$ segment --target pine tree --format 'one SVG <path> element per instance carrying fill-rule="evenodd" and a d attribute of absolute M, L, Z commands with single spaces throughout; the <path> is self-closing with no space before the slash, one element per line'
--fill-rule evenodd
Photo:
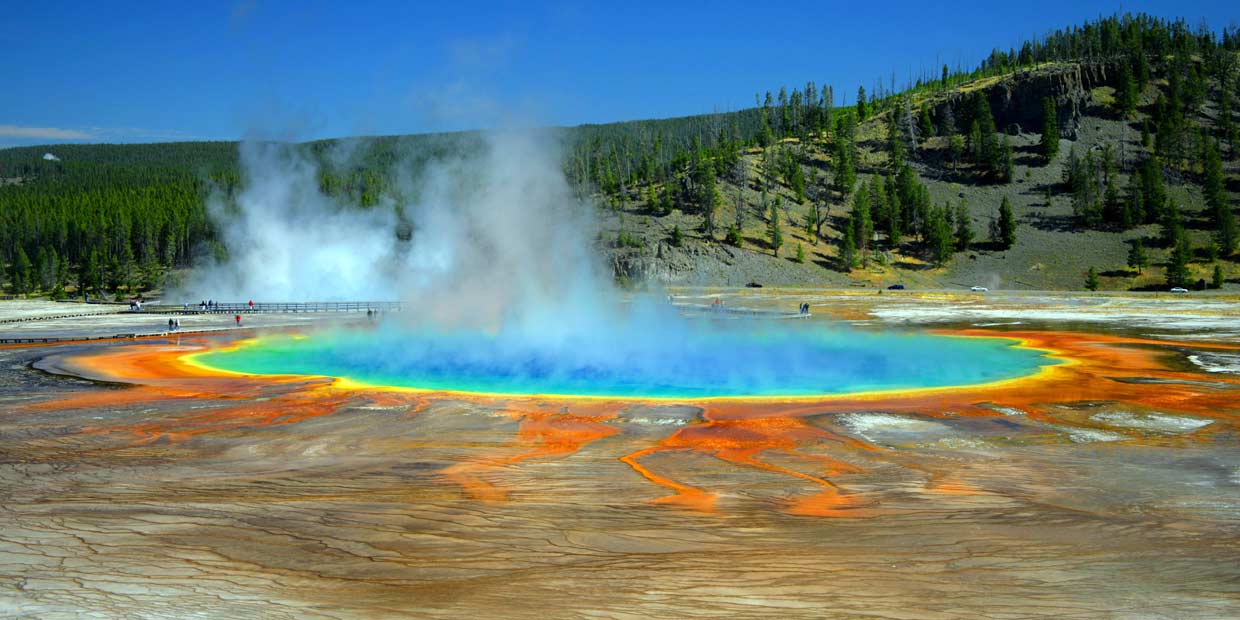
<path fill-rule="evenodd" d="M 852 144 L 841 136 L 837 136 L 835 145 L 834 164 L 835 170 L 834 187 L 845 200 L 852 192 L 856 182 L 855 164 Z"/>
<path fill-rule="evenodd" d="M 996 171 L 1000 176 L 1001 180 L 1006 183 L 1010 183 L 1014 177 L 1014 161 L 1009 137 L 1005 135 L 1002 140 L 995 165 Z"/>
<path fill-rule="evenodd" d="M 681 247 L 683 243 L 683 234 L 678 225 L 675 225 L 671 233 L 669 242 L 672 247 Z"/>
<path fill-rule="evenodd" d="M 805 252 L 802 244 L 798 242 L 796 254 L 794 260 L 797 263 L 805 263 Z"/>
<path fill-rule="evenodd" d="M 791 173 L 788 181 L 798 204 L 804 203 L 806 196 L 806 184 L 803 170 L 799 163 L 794 163 L 791 169 Z"/>
<path fill-rule="evenodd" d="M 703 213 L 703 231 L 707 238 L 712 240 L 716 225 L 715 219 L 719 201 L 716 177 L 713 165 L 709 161 L 701 160 L 695 173 L 695 186 L 697 190 L 697 201 Z"/>
<path fill-rule="evenodd" d="M 1226 257 L 1236 250 L 1240 234 L 1237 230 L 1235 215 L 1228 206 L 1224 204 L 1218 210 L 1216 217 L 1219 222 L 1215 237 L 1217 250 L 1220 256 Z"/>
<path fill-rule="evenodd" d="M 1002 180 L 1010 180 L 1010 168 L 1011 162 L 1010 145 L 1006 150 L 1006 160 L 1004 146 L 998 139 L 993 113 L 986 97 L 980 90 L 974 94 L 974 116 L 970 128 L 969 146 L 975 162 L 984 169 Z"/>
<path fill-rule="evenodd" d="M 1137 225 L 1145 222 L 1146 215 L 1144 205 L 1144 198 L 1140 168 L 1137 168 L 1129 178 L 1129 182 L 1124 199 L 1125 203 L 1125 209 L 1128 211 L 1130 220 L 1132 225 Z"/>
<path fill-rule="evenodd" d="M 91 249 L 87 256 L 84 266 L 78 271 L 78 291 L 81 293 L 93 293 L 98 294 L 100 288 L 102 284 L 102 275 L 101 271 L 102 267 L 98 249 Z"/>
<path fill-rule="evenodd" d="M 856 267 L 857 263 L 857 258 L 855 224 L 851 215 L 845 228 L 840 250 L 840 268 L 844 271 L 849 271 Z"/>
<path fill-rule="evenodd" d="M 1117 104 L 1120 111 L 1126 116 L 1131 116 L 1135 111 L 1137 106 L 1138 94 L 1136 82 L 1133 78 L 1132 73 L 1127 63 L 1121 63 L 1118 82 L 1117 93 Z"/>
<path fill-rule="evenodd" d="M 1188 264 L 1191 257 L 1191 247 L 1187 235 L 1181 233 L 1171 254 L 1166 273 L 1166 281 L 1168 286 L 1175 287 L 1185 287 L 1189 284 L 1190 275 L 1188 269 Z"/>
<path fill-rule="evenodd" d="M 1043 119 L 1042 134 L 1040 140 L 1040 147 L 1043 155 L 1048 162 L 1056 156 L 1059 150 L 1059 134 L 1055 101 L 1054 97 L 1044 97 L 1042 101 Z"/>
<path fill-rule="evenodd" d="M 33 275 L 32 264 L 23 247 L 18 246 L 16 255 L 10 266 L 10 286 L 13 293 L 18 295 L 22 295 L 31 291 L 31 286 L 33 279 Z"/>
<path fill-rule="evenodd" d="M 1167 203 L 1167 196 L 1162 168 L 1161 164 L 1157 157 L 1149 157 L 1142 162 L 1140 168 L 1143 187 L 1143 203 L 1145 210 L 1145 222 L 1149 223 L 1162 220 L 1168 208 Z"/>
<path fill-rule="evenodd" d="M 968 250 L 974 239 L 974 233 L 972 227 L 970 214 L 966 206 L 963 202 L 956 207 L 956 221 L 955 240 L 956 250 L 963 252 Z"/>
<path fill-rule="evenodd" d="M 761 131 L 759 135 L 759 145 L 764 148 L 773 143 L 774 139 L 774 134 L 771 127 L 770 110 L 772 103 L 772 98 L 771 93 L 767 91 L 761 105 Z"/>
<path fill-rule="evenodd" d="M 866 96 L 866 91 L 862 85 L 858 90 L 856 106 L 856 110 L 858 121 L 863 121 L 867 119 L 869 111 Z"/>
<path fill-rule="evenodd" d="M 1161 223 L 1160 239 L 1165 247 L 1175 247 L 1181 238 L 1184 237 L 1183 225 L 1178 207 L 1173 204 L 1169 204 L 1164 208 Z"/>
<path fill-rule="evenodd" d="M 926 246 L 929 251 L 931 259 L 935 266 L 942 266 L 950 259 L 954 240 L 952 228 L 948 218 L 950 213 L 946 207 L 932 207 L 929 212 L 926 228 Z"/>
<path fill-rule="evenodd" d="M 1215 264 L 1213 269 L 1212 280 L 1212 288 L 1217 289 L 1221 289 L 1226 281 L 1220 264 Z"/>
<path fill-rule="evenodd" d="M 65 288 L 69 281 L 69 268 L 67 260 L 62 260 L 58 265 L 57 271 L 51 295 L 52 298 L 56 300 L 63 299 L 66 295 Z"/>
<path fill-rule="evenodd" d="M 1012 206 L 1006 194 L 1002 200 L 999 211 L 999 215 L 997 227 L 998 237 L 992 240 L 1005 250 L 1013 247 L 1016 241 L 1016 223 Z"/>
<path fill-rule="evenodd" d="M 1095 268 L 1091 266 L 1088 271 L 1085 284 L 1085 288 L 1090 291 L 1096 291 L 1099 287 L 1099 279 Z"/>
<path fill-rule="evenodd" d="M 965 151 L 965 143 L 963 137 L 958 134 L 952 134 L 949 138 L 949 151 L 951 155 L 953 171 L 955 171 Z"/>
<path fill-rule="evenodd" d="M 852 217 L 855 228 L 857 249 L 863 252 L 869 248 L 869 241 L 873 235 L 873 223 L 871 207 L 871 194 L 864 184 L 859 191 L 855 202 Z"/>
<path fill-rule="evenodd" d="M 1144 269 L 1148 264 L 1148 258 L 1142 241 L 1139 237 L 1131 241 L 1127 257 L 1127 265 L 1136 270 L 1138 274 L 1142 274 Z"/>
<path fill-rule="evenodd" d="M 783 244 L 783 238 L 778 209 L 773 202 L 769 210 L 768 237 L 774 256 L 778 257 L 779 251 Z"/>

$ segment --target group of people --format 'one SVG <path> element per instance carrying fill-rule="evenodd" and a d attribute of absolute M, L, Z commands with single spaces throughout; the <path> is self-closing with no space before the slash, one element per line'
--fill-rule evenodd
<path fill-rule="evenodd" d="M 167 324 L 168 322 L 168 331 L 179 331 L 180 327 L 180 322 L 179 318 L 169 318 Z"/>

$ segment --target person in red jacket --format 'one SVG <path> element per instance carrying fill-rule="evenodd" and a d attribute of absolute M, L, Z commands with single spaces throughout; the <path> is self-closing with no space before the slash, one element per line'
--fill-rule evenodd
<path fill-rule="evenodd" d="M 253 300 L 251 300 L 248 302 L 249 310 L 252 312 L 254 308 L 254 304 Z"/>
<path fill-rule="evenodd" d="M 236 316 L 235 314 L 235 321 L 237 326 L 241 326 L 241 315 L 237 314 Z"/>

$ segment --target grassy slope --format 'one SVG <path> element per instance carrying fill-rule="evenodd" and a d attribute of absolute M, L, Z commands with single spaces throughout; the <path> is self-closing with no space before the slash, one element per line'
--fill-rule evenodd
<path fill-rule="evenodd" d="M 1060 156 L 1048 164 L 1037 154 L 1038 134 L 1011 135 L 1016 165 L 1013 183 L 1002 185 L 949 182 L 949 170 L 932 162 L 941 160 L 935 153 L 947 149 L 944 137 L 930 138 L 915 165 L 936 204 L 966 202 L 977 238 L 985 242 L 989 223 L 1005 194 L 1011 199 L 1018 221 L 1017 245 L 1008 251 L 992 251 L 983 247 L 957 254 L 943 268 L 931 268 L 918 255 L 911 243 L 889 257 L 887 266 L 871 261 L 868 266 L 845 273 L 835 270 L 836 244 L 850 206 L 834 205 L 823 238 L 816 241 L 797 226 L 783 224 L 785 244 L 778 258 L 773 257 L 767 240 L 767 219 L 757 211 L 758 193 L 747 187 L 740 191 L 748 213 L 739 250 L 722 243 L 723 231 L 733 221 L 738 187 L 728 181 L 721 181 L 720 229 L 709 242 L 701 232 L 702 216 L 675 211 L 667 217 L 652 216 L 643 202 L 629 202 L 601 218 L 601 238 L 605 245 L 622 229 L 643 239 L 645 247 L 612 249 L 623 261 L 644 261 L 646 274 L 668 283 L 738 285 L 754 281 L 767 285 L 840 286 L 878 286 L 900 281 L 913 288 L 956 288 L 979 284 L 998 289 L 1083 290 L 1086 272 L 1092 265 L 1101 275 L 1101 290 L 1163 288 L 1167 250 L 1154 246 L 1159 227 L 1150 225 L 1123 232 L 1087 230 L 1073 226 L 1071 198 L 1060 185 L 1069 150 L 1075 145 L 1079 154 L 1109 144 L 1130 163 L 1141 153 L 1139 121 L 1126 123 L 1109 111 L 1112 89 L 1103 87 L 1094 90 L 1075 140 L 1062 139 Z M 1211 236 L 1201 221 L 1205 215 L 1200 189 L 1195 183 L 1168 177 L 1168 194 L 1183 209 L 1194 247 L 1206 246 Z M 858 186 L 885 167 L 885 118 L 870 119 L 857 130 L 860 155 Z M 1145 236 L 1151 266 L 1140 276 L 1126 267 L 1128 240 Z M 810 141 L 807 179 L 816 167 L 830 163 L 825 144 Z M 766 154 L 755 148 L 744 155 L 753 179 Z M 1240 267 L 1233 261 L 1221 261 L 1230 288 L 1236 288 Z M 687 235 L 683 248 L 671 248 L 666 239 L 676 224 Z M 1210 279 L 1213 264 L 1202 261 L 1191 264 L 1193 278 Z M 960 87 L 965 92 L 1002 85 L 1002 79 L 994 77 Z M 792 222 L 802 222 L 809 206 L 794 206 L 787 215 Z M 1153 83 L 1143 94 L 1143 106 L 1156 99 L 1159 85 Z M 797 244 L 805 246 L 806 264 L 793 263 Z M 795 199 L 786 186 L 776 190 L 787 204 Z M 1127 187 L 1127 168 L 1121 165 L 1120 188 Z M 1228 163 L 1228 178 L 1235 178 L 1235 163 Z M 1053 191 L 1048 203 L 1047 187 Z"/>

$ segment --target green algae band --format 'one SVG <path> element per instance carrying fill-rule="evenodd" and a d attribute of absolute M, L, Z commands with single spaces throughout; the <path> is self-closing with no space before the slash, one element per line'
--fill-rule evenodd
<path fill-rule="evenodd" d="M 797 397 L 969 385 L 1029 376 L 1052 362 L 1043 351 L 1025 348 L 1013 339 L 940 336 L 921 333 L 877 333 L 811 327 L 677 330 L 672 333 L 618 331 L 581 337 L 382 329 L 378 330 L 323 332 L 306 337 L 266 336 L 234 349 L 222 349 L 197 355 L 196 362 L 216 369 L 251 374 L 284 374 L 338 377 L 369 385 L 459 392 L 638 398 Z"/>

